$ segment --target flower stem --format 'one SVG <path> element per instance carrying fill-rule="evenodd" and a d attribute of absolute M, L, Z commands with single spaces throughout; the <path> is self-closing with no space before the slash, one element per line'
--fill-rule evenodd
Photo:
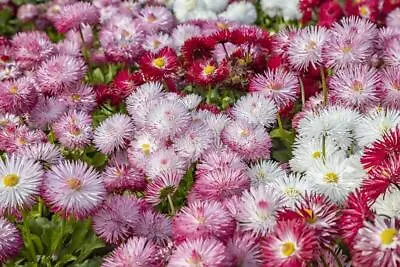
<path fill-rule="evenodd" d="M 322 152 L 323 160 L 325 160 L 326 154 L 326 136 L 325 133 L 322 137 Z"/>
<path fill-rule="evenodd" d="M 279 129 L 283 129 L 283 126 L 281 118 L 279 113 L 278 111 L 277 118 Z"/>
<path fill-rule="evenodd" d="M 304 107 L 305 103 L 305 91 L 303 82 L 301 77 L 299 77 L 300 88 L 301 92 L 301 97 L 302 107 Z"/>
<path fill-rule="evenodd" d="M 320 68 L 321 76 L 322 91 L 323 99 L 323 105 L 326 106 L 328 102 L 328 89 L 326 81 L 325 71 L 323 67 Z"/>
<path fill-rule="evenodd" d="M 171 215 L 175 215 L 175 209 L 171 196 L 171 194 L 168 194 L 167 196 L 171 211 Z"/>

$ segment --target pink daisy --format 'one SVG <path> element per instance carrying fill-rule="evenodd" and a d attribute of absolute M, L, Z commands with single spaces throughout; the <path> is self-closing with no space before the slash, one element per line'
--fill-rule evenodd
<path fill-rule="evenodd" d="M 326 29 L 322 27 L 316 26 L 307 26 L 306 28 L 299 30 L 299 31 L 292 40 L 289 46 L 288 51 L 288 58 L 290 63 L 295 69 L 302 70 L 306 70 L 310 67 L 317 68 L 322 64 L 322 49 L 328 38 L 328 33 Z"/>
<path fill-rule="evenodd" d="M 147 186 L 145 193 L 146 197 L 145 197 L 147 202 L 155 206 L 163 202 L 168 201 L 167 197 L 172 197 L 178 188 L 180 182 L 182 178 L 184 173 L 180 171 L 166 171 L 168 172 L 163 172 L 156 176 Z"/>
<path fill-rule="evenodd" d="M 217 170 L 231 169 L 240 171 L 245 172 L 247 167 L 240 156 L 236 153 L 227 149 L 222 150 L 212 150 L 204 154 L 199 162 L 196 167 L 196 177 L 200 177 Z"/>
<path fill-rule="evenodd" d="M 159 6 L 147 6 L 139 11 L 138 17 L 138 21 L 143 27 L 145 31 L 149 33 L 162 31 L 165 32 L 170 32 L 174 24 L 174 18 L 170 10 L 165 7 Z"/>
<path fill-rule="evenodd" d="M 141 45 L 144 40 L 144 34 L 142 26 L 135 22 L 129 17 L 123 16 L 111 20 L 104 26 L 100 32 L 99 36 L 100 42 L 105 52 L 106 56 L 114 61 L 121 62 L 131 62 L 137 58 L 140 54 L 142 50 Z"/>
<path fill-rule="evenodd" d="M 397 67 L 388 67 L 382 70 L 380 74 L 381 86 L 384 93 L 384 97 L 382 101 L 382 105 L 388 108 L 400 110 L 400 67 L 396 66 Z"/>
<path fill-rule="evenodd" d="M 349 68 L 337 71 L 329 81 L 330 93 L 330 97 L 336 101 L 350 107 L 360 108 L 361 110 L 365 110 L 378 104 L 379 102 L 381 93 L 378 87 L 379 79 L 378 71 L 366 65 L 356 65 Z"/>
<path fill-rule="evenodd" d="M 233 266 L 254 267 L 258 267 L 262 265 L 261 248 L 259 242 L 259 240 L 250 233 L 240 233 L 236 232 L 232 239 L 228 241 L 227 246 L 227 252 L 233 260 Z"/>
<path fill-rule="evenodd" d="M 21 32 L 15 35 L 12 40 L 12 44 L 15 52 L 15 58 L 18 63 L 22 68 L 27 69 L 31 69 L 37 66 L 43 61 L 47 59 L 54 53 L 55 49 L 54 45 L 49 39 L 47 35 L 43 32 L 35 31 L 30 32 Z"/>
<path fill-rule="evenodd" d="M 126 148 L 133 135 L 134 127 L 131 121 L 129 116 L 122 114 L 115 114 L 105 120 L 95 129 L 94 134 L 94 144 L 102 153 L 106 154 L 110 154 L 116 150 L 120 150 Z"/>
<path fill-rule="evenodd" d="M 57 31 L 61 33 L 65 33 L 72 29 L 76 29 L 80 27 L 81 24 L 88 24 L 93 25 L 99 23 L 99 15 L 100 15 L 98 10 L 95 6 L 90 3 L 86 2 L 78 2 L 62 6 L 60 10 L 55 16 L 51 17 L 51 21 L 52 21 Z"/>
<path fill-rule="evenodd" d="M 133 197 L 121 196 L 115 195 L 108 198 L 99 211 L 96 212 L 93 217 L 93 228 L 96 234 L 106 241 L 107 243 L 114 244 L 119 244 L 127 240 L 132 235 L 134 230 L 138 224 L 140 214 L 138 204 Z"/>
<path fill-rule="evenodd" d="M 226 242 L 232 235 L 236 227 L 236 223 L 222 204 L 214 201 L 197 201 L 188 204 L 188 206 L 183 208 L 173 219 L 173 235 L 175 242 L 179 243 L 185 240 L 190 240 L 202 237 L 203 238 L 214 237 L 224 242 Z"/>
<path fill-rule="evenodd" d="M 196 180 L 192 190 L 194 194 L 198 200 L 213 200 L 221 202 L 234 196 L 240 196 L 242 192 L 249 189 L 250 185 L 250 181 L 246 174 L 241 170 L 224 167 L 225 168 L 218 169 L 196 177 Z"/>
<path fill-rule="evenodd" d="M 145 77 L 156 80 L 165 78 L 174 75 L 178 68 L 178 58 L 175 51 L 168 47 L 166 47 L 155 53 L 147 52 L 141 57 L 140 62 L 140 67 Z"/>
<path fill-rule="evenodd" d="M 270 150 L 272 146 L 271 140 L 268 134 L 265 130 L 263 126 L 259 125 L 254 125 L 244 121 L 233 121 L 228 123 L 221 134 L 221 138 L 224 144 L 247 160 L 256 160 L 262 158 L 267 159 L 270 155 Z"/>
<path fill-rule="evenodd" d="M 60 99 L 63 100 L 70 109 L 74 109 L 78 111 L 84 111 L 89 112 L 93 110 L 97 105 L 95 92 L 91 86 L 84 84 L 78 84 L 76 87 L 68 88 L 60 95 Z"/>
<path fill-rule="evenodd" d="M 171 38 L 168 34 L 162 33 L 153 33 L 155 34 L 147 35 L 143 45 L 144 49 L 147 51 L 155 53 L 160 51 L 162 49 L 168 47 L 173 47 Z"/>
<path fill-rule="evenodd" d="M 270 70 L 265 71 L 264 74 L 256 74 L 251 80 L 249 86 L 249 92 L 261 92 L 269 98 L 275 102 L 278 107 L 282 107 L 288 104 L 295 102 L 300 91 L 299 86 L 298 78 L 291 72 L 285 70 L 281 68 Z"/>
<path fill-rule="evenodd" d="M 55 95 L 56 94 L 62 93 L 66 90 L 78 85 L 78 84 L 83 78 L 86 72 L 86 66 L 84 61 L 80 58 L 70 56 L 62 55 L 58 55 L 60 56 L 55 56 L 44 62 L 40 67 L 36 73 L 37 82 L 41 92 Z"/>
<path fill-rule="evenodd" d="M 146 181 L 143 172 L 135 167 L 125 163 L 117 162 L 116 164 L 108 165 L 106 167 L 102 173 L 101 177 L 108 192 L 123 192 L 124 190 L 139 191 L 143 190 L 146 185 Z"/>
<path fill-rule="evenodd" d="M 314 250 L 319 246 L 313 230 L 309 228 L 304 224 L 294 220 L 291 221 L 287 221 L 279 222 L 276 227 L 274 232 L 265 239 L 262 243 L 262 255 L 265 261 L 264 266 L 300 267 L 308 261 L 312 260 L 314 256 Z"/>
<path fill-rule="evenodd" d="M 161 262 L 159 262 L 155 256 L 158 248 L 149 240 L 145 238 L 141 237 L 131 237 L 128 241 L 117 248 L 108 256 L 104 260 L 101 267 L 120 267 L 131 266 L 152 267 L 156 267 L 161 266 Z"/>
<path fill-rule="evenodd" d="M 68 148 L 82 148 L 90 143 L 90 139 L 92 138 L 91 117 L 87 114 L 83 112 L 79 112 L 72 110 L 65 114 L 56 121 L 53 125 L 53 130 L 56 137 L 60 143 Z"/>
<path fill-rule="evenodd" d="M 179 245 L 174 252 L 170 259 L 168 266 L 171 267 L 181 267 L 202 266 L 225 267 L 231 266 L 226 253 L 226 248 L 221 242 L 214 239 L 208 239 L 201 238 L 193 240 L 189 240 Z"/>
<path fill-rule="evenodd" d="M 399 220 L 392 218 L 385 218 L 377 217 L 374 222 L 364 222 L 364 226 L 358 232 L 355 238 L 352 253 L 352 259 L 355 266 L 367 266 L 376 267 L 380 266 L 395 267 L 399 265 L 400 261 L 400 233 Z"/>
<path fill-rule="evenodd" d="M 0 131 L 0 149 L 10 153 L 14 152 L 23 147 L 26 146 L 37 143 L 41 143 L 47 141 L 47 136 L 43 131 L 39 130 L 31 130 L 25 125 L 15 127 L 11 128 Z"/>
<path fill-rule="evenodd" d="M 136 235 L 141 236 L 153 241 L 156 244 L 160 246 L 167 246 L 171 242 L 172 234 L 172 227 L 171 220 L 163 214 L 151 210 L 147 210 L 139 217 L 139 221 L 136 228 L 135 226 L 134 232 Z"/>
<path fill-rule="evenodd" d="M 150 179 L 154 179 L 158 175 L 164 172 L 184 172 L 187 166 L 187 162 L 183 159 L 177 155 L 175 151 L 171 149 L 161 149 L 156 152 L 150 155 L 146 168 L 146 173 Z"/>
<path fill-rule="evenodd" d="M 21 236 L 18 230 L 15 226 L 5 219 L 0 218 L 0 263 L 5 263 L 9 259 L 18 255 L 23 245 L 23 241 Z"/>
<path fill-rule="evenodd" d="M 52 211 L 60 214 L 65 217 L 74 217 L 78 219 L 83 219 L 94 213 L 100 206 L 103 202 L 106 193 L 103 182 L 101 180 L 98 173 L 91 167 L 82 162 L 70 162 L 66 161 L 52 167 L 50 171 L 46 173 L 42 187 L 42 196 Z"/>
<path fill-rule="evenodd" d="M 0 82 L 0 109 L 4 112 L 13 113 L 19 115 L 30 112 L 33 108 L 37 102 L 37 93 L 34 86 L 32 79 L 26 77 L 22 77 L 17 80 Z"/>
<path fill-rule="evenodd" d="M 57 120 L 66 112 L 68 107 L 66 103 L 60 100 L 53 97 L 47 97 L 39 96 L 37 103 L 33 109 L 28 116 L 28 124 L 32 127 L 42 129 L 46 129 L 48 125 L 53 123 Z"/>

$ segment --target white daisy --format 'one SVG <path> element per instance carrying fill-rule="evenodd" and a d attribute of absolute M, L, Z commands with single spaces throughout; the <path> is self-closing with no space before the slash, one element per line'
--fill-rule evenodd
<path fill-rule="evenodd" d="M 202 97 L 198 95 L 194 94 L 189 94 L 183 97 L 178 100 L 180 101 L 184 104 L 187 109 L 192 110 L 196 108 L 201 103 L 202 99 Z"/>
<path fill-rule="evenodd" d="M 37 144 L 32 144 L 28 146 L 24 146 L 19 149 L 16 153 L 17 154 L 24 157 L 35 160 L 36 161 L 45 165 L 51 165 L 59 163 L 63 158 L 60 151 L 59 147 L 53 144 L 49 143 L 35 143 Z"/>
<path fill-rule="evenodd" d="M 247 169 L 247 174 L 250 179 L 253 186 L 263 185 L 267 185 L 275 180 L 282 179 L 286 178 L 287 176 L 286 172 L 279 166 L 278 162 L 275 162 L 271 160 L 267 161 L 263 160 L 261 161 L 257 161 L 259 162 L 253 164 L 249 167 Z"/>
<path fill-rule="evenodd" d="M 184 43 L 184 42 L 192 37 L 199 35 L 201 35 L 201 28 L 195 25 L 187 24 L 183 24 L 179 25 L 173 30 L 172 35 L 173 42 L 174 46 L 178 51 L 180 48 Z"/>
<path fill-rule="evenodd" d="M 334 154 L 324 160 L 326 161 L 316 161 L 314 165 L 310 167 L 306 174 L 307 179 L 312 183 L 312 188 L 318 193 L 324 194 L 332 201 L 340 204 L 347 198 L 348 194 L 356 189 L 360 184 L 365 175 L 365 173 L 359 161 L 359 156 L 354 156 L 346 159 L 342 154 Z"/>
<path fill-rule="evenodd" d="M 277 109 L 273 101 L 268 98 L 262 93 L 254 93 L 242 97 L 237 101 L 232 109 L 232 113 L 233 117 L 239 120 L 243 120 L 247 121 L 251 123 L 260 124 L 266 127 L 269 127 L 273 125 L 276 119 L 277 113 Z"/>
<path fill-rule="evenodd" d="M 240 1 L 236 2 L 233 2 L 227 7 L 225 11 L 219 14 L 219 18 L 222 18 L 230 21 L 234 21 L 239 22 L 245 24 L 251 24 L 255 22 L 257 18 L 257 12 L 255 7 L 251 2 L 245 1 Z"/>
<path fill-rule="evenodd" d="M 391 188 L 393 189 L 384 194 L 378 197 L 374 203 L 373 202 L 372 209 L 376 211 L 375 212 L 376 214 L 391 217 L 396 217 L 400 218 L 400 191 L 396 188 Z"/>
<path fill-rule="evenodd" d="M 4 160 L 0 160 L 0 214 L 8 214 L 17 212 L 20 208 L 29 208 L 36 202 L 36 198 L 39 193 L 40 186 L 43 178 L 43 171 L 40 164 L 31 159 L 29 159 L 12 155 Z"/>

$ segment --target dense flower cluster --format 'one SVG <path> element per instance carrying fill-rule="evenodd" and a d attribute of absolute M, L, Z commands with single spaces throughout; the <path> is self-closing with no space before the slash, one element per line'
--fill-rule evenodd
<path fill-rule="evenodd" d="M 36 24 L 36 30 L 20 32 L 8 38 L 0 37 L 0 263 L 9 263 L 20 254 L 25 258 L 30 242 L 40 243 L 38 234 L 32 242 L 27 232 L 27 213 L 32 210 L 48 211 L 47 216 L 74 222 L 88 221 L 94 234 L 106 244 L 101 265 L 105 267 L 148 266 L 211 266 L 215 267 L 244 266 L 369 266 L 398 267 L 400 263 L 400 34 L 399 6 L 389 1 L 347 1 L 344 6 L 335 1 L 259 1 L 258 5 L 268 16 L 307 21 L 317 14 L 316 24 L 298 28 L 291 26 L 274 33 L 253 24 L 257 17 L 256 7 L 249 1 L 118 1 L 96 0 L 92 2 L 52 1 L 37 5 L 22 5 L 18 11 L 19 20 Z M 51 249 L 51 260 L 58 261 L 55 251 L 69 240 L 60 239 Z M 60 234 L 70 231 L 62 224 Z"/>

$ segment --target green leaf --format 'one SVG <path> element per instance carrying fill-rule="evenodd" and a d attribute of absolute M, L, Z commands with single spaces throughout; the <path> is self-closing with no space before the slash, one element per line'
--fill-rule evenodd
<path fill-rule="evenodd" d="M 286 148 L 290 149 L 295 139 L 295 135 L 294 131 L 290 131 L 282 128 L 276 128 L 270 132 L 270 137 L 279 139 L 285 146 Z"/>
<path fill-rule="evenodd" d="M 63 251 L 62 253 L 69 254 L 71 254 L 76 251 L 81 247 L 85 240 L 86 235 L 87 235 L 90 230 L 91 226 L 91 220 L 87 220 L 83 222 L 75 222 L 75 228 L 73 233 L 72 234 L 71 240 L 67 245 L 67 246 Z"/>
<path fill-rule="evenodd" d="M 94 69 L 91 76 L 92 78 L 92 82 L 95 84 L 102 84 L 106 81 L 105 80 L 104 76 L 100 68 L 95 68 L 97 69 Z"/>
<path fill-rule="evenodd" d="M 77 262 L 81 262 L 85 260 L 97 249 L 104 248 L 105 246 L 104 242 L 98 238 L 97 237 L 93 232 L 85 241 L 82 245 L 79 250 L 80 251 L 80 255 L 77 260 Z"/>
<path fill-rule="evenodd" d="M 30 237 L 32 241 L 35 246 L 36 250 L 38 254 L 43 254 L 44 250 L 44 248 L 41 240 L 40 237 L 34 234 L 31 234 Z"/>

